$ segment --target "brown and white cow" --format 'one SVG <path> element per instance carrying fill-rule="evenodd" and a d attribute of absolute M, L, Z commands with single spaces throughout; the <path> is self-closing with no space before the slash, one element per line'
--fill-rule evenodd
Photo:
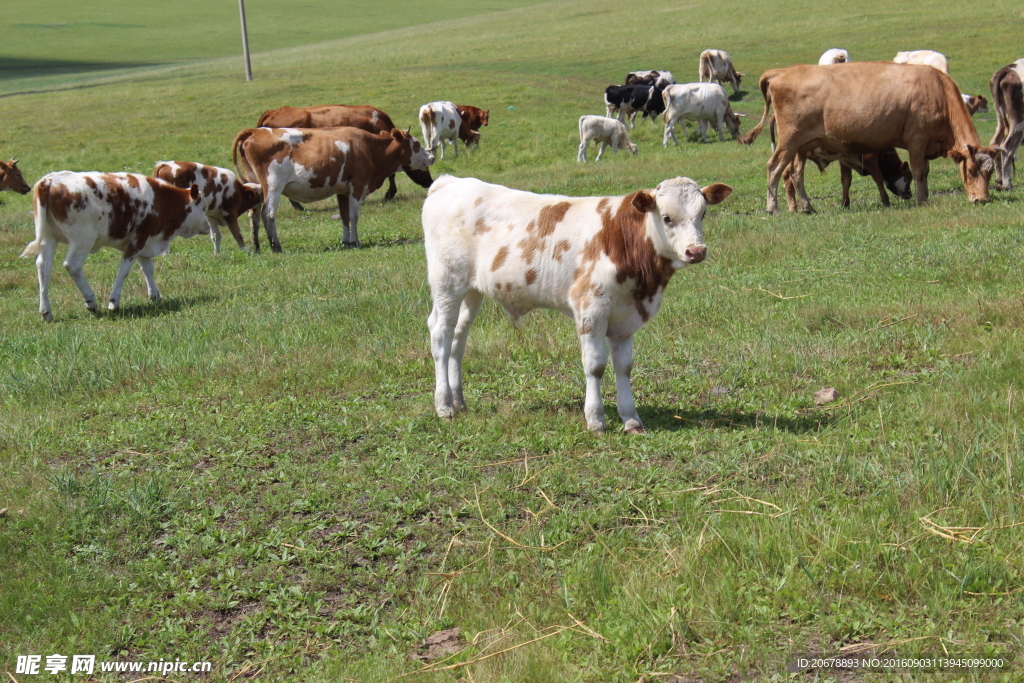
<path fill-rule="evenodd" d="M 34 185 L 35 240 L 28 244 L 21 257 L 36 256 L 39 285 L 40 314 L 47 323 L 53 319 L 47 292 L 57 243 L 69 244 L 64 266 L 84 297 L 87 308 L 95 313 L 97 307 L 95 295 L 84 275 L 83 264 L 89 254 L 107 246 L 124 254 L 109 297 L 108 310 L 117 310 L 124 281 L 137 259 L 146 279 L 149 298 L 157 302 L 161 298 L 154 279 L 153 257 L 167 253 L 172 238 L 207 234 L 210 229 L 206 214 L 206 201 L 195 184 L 188 190 L 175 187 L 163 181 L 139 174 L 58 171 L 45 176 Z"/>
<path fill-rule="evenodd" d="M 12 191 L 23 195 L 30 192 L 31 188 L 25 180 L 20 170 L 17 166 L 18 159 L 15 157 L 6 162 L 0 161 L 0 191 Z"/>
<path fill-rule="evenodd" d="M 760 123 L 739 141 L 750 145 L 766 123 L 774 105 L 780 140 L 768 163 L 767 212 L 778 213 L 776 195 L 779 178 L 790 165 L 802 210 L 809 213 L 812 209 L 803 185 L 803 155 L 818 147 L 841 154 L 854 155 L 875 153 L 894 147 L 907 149 L 919 204 L 927 201 L 928 160 L 947 155 L 957 163 L 970 202 L 988 202 L 988 183 L 994 167 L 995 150 L 983 147 L 955 83 L 939 70 L 930 67 L 879 62 L 858 62 L 834 65 L 797 65 L 784 69 L 771 70 L 762 75 L 760 83 L 766 106 Z"/>
<path fill-rule="evenodd" d="M 425 170 L 435 159 L 406 131 L 397 130 L 376 134 L 351 127 L 334 128 L 263 128 L 242 130 L 232 143 L 232 159 L 240 178 L 260 184 L 264 198 L 263 211 L 269 241 L 274 252 L 281 252 L 276 229 L 276 214 L 281 196 L 300 202 L 320 201 L 337 195 L 339 212 L 344 224 L 343 242 L 345 246 L 359 247 L 357 227 L 360 204 L 390 176 L 403 167 Z M 259 252 L 258 219 L 254 214 L 253 231 L 254 252 Z"/>
<path fill-rule="evenodd" d="M 375 107 L 367 105 L 320 105 L 307 107 L 282 107 L 264 112 L 256 127 L 283 128 L 321 128 L 350 126 L 374 133 L 388 132 L 396 128 L 390 116 L 385 112 Z M 401 168 L 411 180 L 421 187 L 429 188 L 432 182 L 429 170 L 421 170 L 408 167 Z M 389 186 L 384 196 L 384 201 L 390 201 L 398 193 L 394 174 L 388 177 Z M 299 210 L 304 210 L 293 200 L 292 205 Z"/>
<path fill-rule="evenodd" d="M 1024 136 L 1024 93 L 1021 88 L 1024 83 L 1024 59 L 1020 59 L 998 70 L 991 78 L 990 85 L 997 114 L 997 128 L 990 144 L 1001 151 L 997 166 L 998 190 L 1011 190 L 1016 152 Z"/>
<path fill-rule="evenodd" d="M 623 83 L 625 85 L 648 85 L 658 87 L 662 90 L 676 83 L 671 72 L 666 70 L 647 70 L 645 71 L 634 71 L 628 73 Z"/>
<path fill-rule="evenodd" d="M 474 106 L 464 105 L 456 105 L 457 110 L 464 124 L 474 131 L 479 131 L 481 127 L 489 124 L 489 110 L 483 110 Z"/>
<path fill-rule="evenodd" d="M 699 81 L 717 82 L 721 86 L 725 80 L 731 83 L 734 93 L 738 93 L 743 74 L 736 71 L 729 54 L 722 50 L 710 49 L 702 52 L 699 59 Z"/>
<path fill-rule="evenodd" d="M 658 312 L 668 282 L 677 270 L 707 258 L 702 227 L 707 205 L 722 202 L 732 189 L 718 182 L 703 188 L 687 177 L 665 180 L 655 188 L 615 197 L 573 197 L 535 194 L 473 179 L 444 176 L 435 181 L 424 203 L 422 215 L 429 282 L 434 304 L 428 320 L 435 368 L 435 412 L 447 419 L 466 408 L 462 382 L 462 364 L 468 333 L 485 296 L 499 302 L 517 328 L 523 315 L 538 307 L 560 311 L 573 319 L 581 343 L 586 382 L 585 416 L 589 430 L 604 431 L 606 426 L 600 388 L 608 357 L 606 342 L 610 343 L 616 382 L 618 410 L 627 432 L 643 433 L 630 386 L 634 334 Z"/>
<path fill-rule="evenodd" d="M 238 217 L 258 207 L 262 201 L 262 191 L 260 185 L 253 183 L 242 184 L 231 170 L 195 162 L 175 161 L 159 161 L 155 166 L 152 176 L 180 188 L 187 189 L 196 184 L 207 201 L 207 215 L 210 221 L 210 233 L 216 254 L 220 254 L 221 233 L 219 226 L 228 226 L 240 249 L 245 250 L 245 243 L 238 224 Z"/>
<path fill-rule="evenodd" d="M 480 136 L 479 132 L 473 130 L 463 121 L 456 105 L 449 101 L 438 101 L 425 104 L 419 110 L 419 119 L 424 140 L 424 145 L 432 154 L 441 145 L 440 158 L 443 159 L 447 144 L 451 142 L 455 149 L 455 157 L 458 158 L 458 143 L 461 139 L 468 148 L 479 144 Z"/>

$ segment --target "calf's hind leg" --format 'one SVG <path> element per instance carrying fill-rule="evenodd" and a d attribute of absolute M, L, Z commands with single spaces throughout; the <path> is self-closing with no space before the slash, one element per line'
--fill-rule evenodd
<path fill-rule="evenodd" d="M 63 265 L 83 296 L 88 310 L 96 313 L 97 307 L 95 294 L 85 278 L 83 266 L 86 259 L 90 252 L 90 247 L 76 244 L 71 244 Z M 119 296 L 120 288 L 116 291 Z M 113 301 L 114 292 L 111 296 Z"/>
<path fill-rule="evenodd" d="M 435 409 L 438 416 L 444 418 L 454 418 L 455 408 L 452 388 L 449 381 L 449 369 L 455 332 L 460 316 L 460 306 L 467 290 L 461 288 L 458 290 L 434 291 L 434 306 L 427 320 L 430 333 L 432 354 L 435 365 Z"/>
<path fill-rule="evenodd" d="M 469 331 L 479 312 L 484 296 L 476 290 L 470 290 L 466 295 L 461 304 L 458 321 L 455 328 L 448 366 L 448 377 L 453 399 L 453 407 L 456 412 L 467 410 L 463 392 L 462 373 L 462 364 L 467 342 Z"/>

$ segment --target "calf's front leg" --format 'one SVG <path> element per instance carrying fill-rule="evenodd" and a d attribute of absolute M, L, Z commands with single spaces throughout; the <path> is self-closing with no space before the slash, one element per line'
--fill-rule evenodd
<path fill-rule="evenodd" d="M 618 340 L 610 340 L 612 361 L 615 376 L 618 412 L 623 422 L 625 431 L 632 434 L 644 434 L 645 430 L 637 412 L 632 392 L 630 379 L 632 367 L 633 339 L 632 335 L 624 339 Z"/>
<path fill-rule="evenodd" d="M 601 382 L 607 364 L 608 356 L 606 344 L 607 320 L 582 319 L 578 326 L 586 384 L 586 391 L 584 411 L 588 429 L 595 432 L 604 432 L 607 427 L 604 417 L 603 401 L 601 395 Z"/>
<path fill-rule="evenodd" d="M 152 257 L 139 256 L 138 261 L 146 281 L 147 289 L 147 293 L 150 300 L 155 303 L 161 301 L 161 296 L 157 287 L 154 276 L 154 262 Z"/>
<path fill-rule="evenodd" d="M 135 262 L 137 257 L 137 253 L 130 256 L 125 256 L 119 265 L 113 286 L 109 297 L 108 306 L 108 310 L 112 311 L 117 310 L 124 282 Z"/>

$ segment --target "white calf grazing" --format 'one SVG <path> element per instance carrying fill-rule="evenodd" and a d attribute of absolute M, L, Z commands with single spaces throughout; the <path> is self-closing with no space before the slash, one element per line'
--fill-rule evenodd
<path fill-rule="evenodd" d="M 424 139 L 424 145 L 428 151 L 432 153 L 441 145 L 440 159 L 444 158 L 445 148 L 450 141 L 455 149 L 455 157 L 458 158 L 458 143 L 460 139 L 469 147 L 479 143 L 480 133 L 470 129 L 463 121 L 456 105 L 448 101 L 439 101 L 423 105 L 419 111 L 419 118 Z"/>
<path fill-rule="evenodd" d="M 929 50 L 900 51 L 893 60 L 895 63 L 906 64 L 915 64 L 931 66 L 949 75 L 948 63 L 946 57 L 941 53 Z"/>
<path fill-rule="evenodd" d="M 615 197 L 572 197 L 534 194 L 467 178 L 443 176 L 432 185 L 422 209 L 428 276 L 434 304 L 428 320 L 435 368 L 435 406 L 438 416 L 448 418 L 466 408 L 462 382 L 462 364 L 468 333 L 486 295 L 500 303 L 516 327 L 521 326 L 521 317 L 536 307 L 557 310 L 572 318 L 581 342 L 586 381 L 585 415 L 589 430 L 602 431 L 606 428 L 600 385 L 608 359 L 606 340 L 610 343 L 616 382 L 618 411 L 627 432 L 643 432 L 630 387 L 633 334 L 658 312 L 666 286 L 676 270 L 704 260 L 707 254 L 702 228 L 707 205 L 722 202 L 732 189 L 718 182 L 701 189 L 695 181 L 683 177 L 664 181 L 655 188 Z"/>
<path fill-rule="evenodd" d="M 95 312 L 97 306 L 95 296 L 84 275 L 83 264 L 88 255 L 106 246 L 124 253 L 109 298 L 108 309 L 115 310 L 118 306 L 123 283 L 137 259 L 146 279 L 148 295 L 152 301 L 159 301 L 160 297 L 154 278 L 153 257 L 167 253 L 171 239 L 209 233 L 210 229 L 206 214 L 206 201 L 195 184 L 188 190 L 175 187 L 163 181 L 138 174 L 59 171 L 45 176 L 34 185 L 35 230 L 37 238 L 24 249 L 22 257 L 36 256 L 39 284 L 40 313 L 45 321 L 52 321 L 48 289 L 57 243 L 69 244 L 64 266 L 84 297 L 88 309 Z"/>
<path fill-rule="evenodd" d="M 744 74 L 736 72 L 729 54 L 722 50 L 710 49 L 702 52 L 699 61 L 699 81 L 717 82 L 720 86 L 725 81 L 729 81 L 736 94 Z"/>
<path fill-rule="evenodd" d="M 153 177 L 163 180 L 179 188 L 188 189 L 194 184 L 198 186 L 207 203 L 207 213 L 211 228 L 210 234 L 216 253 L 220 254 L 221 233 L 219 226 L 228 226 L 240 249 L 245 250 L 245 243 L 238 224 L 238 217 L 262 204 L 262 189 L 258 183 L 241 183 L 231 170 L 195 162 L 175 161 L 159 161 L 154 168 Z"/>
<path fill-rule="evenodd" d="M 818 62 L 819 65 L 825 65 L 851 62 L 848 51 L 844 49 L 832 48 L 823 53 Z"/>
<path fill-rule="evenodd" d="M 697 121 L 703 143 L 707 143 L 706 134 L 708 122 L 712 122 L 721 140 L 725 140 L 721 129 L 723 121 L 735 139 L 739 134 L 739 114 L 734 113 L 722 86 L 714 83 L 674 84 L 664 91 L 663 96 L 665 104 L 663 146 L 666 146 L 669 139 L 678 144 L 675 133 L 676 122 L 682 120 L 684 137 L 687 133 L 686 121 Z"/>
<path fill-rule="evenodd" d="M 613 118 L 589 115 L 579 117 L 579 130 L 580 142 L 577 161 L 586 162 L 586 148 L 592 140 L 600 145 L 596 160 L 600 159 L 606 148 L 610 145 L 615 154 L 622 147 L 628 148 L 633 156 L 637 155 L 637 146 L 630 141 L 626 127 L 621 121 Z"/>

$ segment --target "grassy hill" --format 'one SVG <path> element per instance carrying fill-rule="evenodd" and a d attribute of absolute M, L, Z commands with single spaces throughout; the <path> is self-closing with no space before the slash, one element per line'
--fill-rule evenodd
<path fill-rule="evenodd" d="M 448 2 L 381 7 L 352 18 L 342 9 L 284 29 L 257 28 L 261 11 L 289 24 L 285 5 L 249 3 L 256 80 L 242 80 L 233 7 L 127 8 L 100 17 L 59 5 L 85 47 L 42 29 L 23 28 L 3 59 L 164 65 L 98 79 L 95 71 L 23 73 L 0 100 L 0 156 L 17 155 L 30 182 L 55 169 L 149 172 L 160 158 L 229 165 L 229 141 L 271 106 L 342 102 L 375 104 L 409 127 L 420 104 L 441 98 L 492 109 L 479 151 L 440 162 L 434 169 L 541 192 L 619 195 L 679 175 L 731 184 L 736 192 L 705 221 L 710 260 L 673 278 L 662 313 L 637 335 L 634 388 L 647 437 L 621 435 L 610 385 L 605 394 L 611 434 L 586 433 L 579 348 L 568 319 L 540 310 L 519 333 L 488 303 L 470 335 L 465 384 L 471 412 L 447 424 L 434 417 L 426 316 L 429 310 L 419 213 L 425 192 L 402 178 L 396 202 L 366 202 L 360 223 L 361 250 L 344 250 L 329 201 L 303 214 L 284 207 L 277 223 L 285 254 L 252 256 L 228 245 L 218 258 L 205 238 L 177 242 L 156 267 L 164 303 L 150 306 L 139 274 L 130 275 L 119 313 L 91 316 L 59 264 L 50 287 L 55 323 L 39 322 L 34 264 L 16 257 L 32 235 L 29 197 L 0 194 L 0 509 L 0 660 L 13 671 L 17 654 L 96 654 L 99 660 L 210 660 L 214 680 L 409 681 L 692 681 L 783 680 L 796 657 L 889 645 L 901 654 L 989 654 L 1021 648 L 1023 520 L 1016 516 L 1021 493 L 1021 191 L 997 194 L 989 206 L 969 207 L 952 161 L 932 162 L 930 205 L 880 207 L 873 182 L 855 180 L 852 209 L 840 210 L 838 172 L 807 178 L 816 216 L 764 216 L 766 142 L 661 145 L 661 128 L 644 121 L 633 134 L 641 153 L 577 164 L 577 116 L 604 112 L 601 91 L 633 69 L 668 68 L 681 83 L 695 78 L 701 49 L 726 48 L 747 78 L 733 107 L 756 118 L 763 105 L 754 83 L 763 69 L 814 60 L 828 47 L 845 47 L 856 60 L 885 59 L 906 48 L 942 50 L 964 92 L 985 93 L 992 72 L 1017 58 L 1020 12 L 1011 3 L 795 3 L 644 4 L 570 0 L 545 4 Z M 468 649 L 433 665 L 411 659 L 427 635 L 460 627 Z M 85 272 L 101 297 L 109 290 L 120 256 L 107 250 L 89 257 Z M 1007 671 L 962 673 L 942 680 L 1016 680 Z M 816 408 L 811 394 L 828 385 L 839 389 L 839 402 Z M 123 33 L 91 24 L 142 24 L 118 56 Z M 53 23 L 36 7 L 4 23 Z M 992 113 L 974 118 L 983 141 L 994 133 Z M 196 37 L 222 12 L 209 43 Z"/>

